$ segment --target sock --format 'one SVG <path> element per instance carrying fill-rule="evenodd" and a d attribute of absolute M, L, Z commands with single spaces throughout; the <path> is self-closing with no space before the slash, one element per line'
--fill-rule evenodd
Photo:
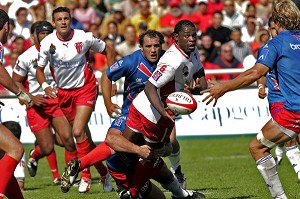
<path fill-rule="evenodd" d="M 172 170 L 175 171 L 180 164 L 180 149 L 179 151 L 175 153 L 171 153 L 169 157 L 168 155 L 168 157 L 170 161 Z"/>
<path fill-rule="evenodd" d="M 97 162 L 106 160 L 109 157 L 116 152 L 108 146 L 105 142 L 102 142 L 90 152 L 86 155 L 83 157 L 79 159 L 81 163 L 80 165 L 80 169 L 86 168 L 91 166 L 95 164 Z"/>
<path fill-rule="evenodd" d="M 59 179 L 61 178 L 59 173 L 58 170 L 56 155 L 56 153 L 54 150 L 47 156 L 46 157 L 51 170 L 53 177 L 53 179 L 57 178 Z"/>
<path fill-rule="evenodd" d="M 161 186 L 165 189 L 170 191 L 171 193 L 172 191 L 172 196 L 179 198 L 183 198 L 188 196 L 189 195 L 187 191 L 181 188 L 179 183 L 177 179 L 174 177 L 173 176 L 173 181 L 171 183 L 167 184 L 161 184 Z"/>
<path fill-rule="evenodd" d="M 15 177 L 13 176 L 12 176 L 7 186 L 5 191 L 5 195 L 7 198 L 20 199 L 24 199 L 24 198 L 21 191 L 19 187 L 19 185 Z"/>
<path fill-rule="evenodd" d="M 131 192 L 132 196 L 133 199 L 136 199 L 139 195 L 139 193 L 141 189 L 150 177 L 152 168 L 153 168 L 153 163 L 156 163 L 146 160 L 139 160 L 136 165 L 135 172 L 134 176 L 133 181 L 130 185 L 130 187 L 129 191 Z"/>
<path fill-rule="evenodd" d="M 272 154 L 270 154 L 268 155 L 263 157 L 256 161 L 257 167 L 257 168 L 261 174 L 264 179 L 267 186 L 268 187 L 272 197 L 275 198 L 286 198 L 283 188 L 278 175 L 276 163 L 273 157 L 272 158 Z"/>
<path fill-rule="evenodd" d="M 282 159 L 284 155 L 284 145 L 283 147 L 279 146 L 276 146 L 275 151 L 276 156 L 277 158 L 277 162 L 280 162 Z"/>
<path fill-rule="evenodd" d="M 101 176 L 106 176 L 107 172 L 108 172 L 106 166 L 101 162 L 103 161 L 96 161 L 98 162 L 94 163 L 94 166 L 98 172 Z M 91 151 L 93 151 L 96 147 L 96 146 L 93 142 L 91 145 Z M 111 153 L 110 149 L 109 152 Z M 101 152 L 100 155 L 102 152 L 101 150 Z M 105 155 L 106 157 L 106 154 Z"/>
<path fill-rule="evenodd" d="M 18 161 L 6 154 L 5 154 L 1 160 L 0 161 L 0 195 L 0 199 L 2 199 L 4 196 L 4 194 L 11 178 L 13 175 L 15 169 L 18 163 Z"/>
<path fill-rule="evenodd" d="M 78 158 L 81 158 L 88 154 L 91 150 L 91 146 L 88 140 L 88 138 L 86 138 L 80 142 L 77 142 L 77 152 Z M 81 177 L 83 179 L 86 181 L 90 179 L 91 179 L 91 175 L 89 167 L 87 168 L 85 168 L 82 170 Z"/>
<path fill-rule="evenodd" d="M 290 147 L 286 147 L 286 155 L 292 166 L 296 174 L 297 173 L 300 171 L 300 152 L 297 146 L 297 145 Z"/>
<path fill-rule="evenodd" d="M 31 154 L 31 157 L 35 159 L 37 161 L 45 156 L 43 154 L 42 156 L 41 150 L 39 145 L 38 145 L 36 146 L 35 147 L 35 148 Z"/>
<path fill-rule="evenodd" d="M 74 152 L 70 152 L 66 150 L 65 151 L 65 159 L 66 165 L 73 159 L 77 159 L 77 151 L 75 150 Z"/>

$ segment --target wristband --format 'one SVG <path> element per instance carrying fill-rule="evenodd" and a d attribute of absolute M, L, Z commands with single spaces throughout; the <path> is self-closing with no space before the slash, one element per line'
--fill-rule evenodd
<path fill-rule="evenodd" d="M 264 88 L 264 85 L 263 84 L 259 84 L 258 87 L 258 89 Z"/>
<path fill-rule="evenodd" d="M 20 90 L 20 91 L 17 95 L 18 99 L 28 102 L 29 105 L 30 103 L 31 105 L 32 101 L 28 95 L 26 93 L 22 92 L 22 90 Z"/>
<path fill-rule="evenodd" d="M 43 82 L 41 86 L 44 91 L 45 89 L 46 88 L 50 86 L 47 82 Z"/>

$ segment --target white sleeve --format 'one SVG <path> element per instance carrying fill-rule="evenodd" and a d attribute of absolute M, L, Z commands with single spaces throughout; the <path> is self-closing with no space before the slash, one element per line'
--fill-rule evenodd
<path fill-rule="evenodd" d="M 22 56 L 19 56 L 14 68 L 13 71 L 14 72 L 19 75 L 23 77 L 25 77 L 27 75 L 28 71 L 28 67 L 26 66 L 29 64 L 24 61 L 22 61 Z"/>
<path fill-rule="evenodd" d="M 106 46 L 106 43 L 102 40 L 99 38 L 94 37 L 91 32 L 86 32 L 88 33 L 84 33 L 87 35 L 88 41 L 89 43 L 90 41 L 91 49 L 96 52 L 100 52 L 100 53 L 104 51 Z"/>
<path fill-rule="evenodd" d="M 40 51 L 38 57 L 38 66 L 43 67 L 47 66 L 49 60 L 50 52 L 49 53 L 51 43 L 51 41 L 49 45 L 49 40 L 47 43 L 47 37 L 43 39 L 41 43 Z"/>
<path fill-rule="evenodd" d="M 14 173 L 15 178 L 19 181 L 20 180 L 24 180 L 25 178 L 25 174 L 26 158 L 25 153 L 24 151 L 22 158 L 16 167 Z"/>

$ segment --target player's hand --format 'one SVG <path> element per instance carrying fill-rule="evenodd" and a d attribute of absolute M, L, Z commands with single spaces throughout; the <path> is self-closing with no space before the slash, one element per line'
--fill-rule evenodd
<path fill-rule="evenodd" d="M 267 93 L 264 85 L 263 84 L 259 84 L 258 88 L 259 90 L 258 94 L 259 98 L 264 99 L 267 95 Z"/>
<path fill-rule="evenodd" d="M 26 93 L 21 90 L 20 91 L 17 95 L 18 100 L 19 98 L 19 103 L 22 105 L 26 104 L 24 105 L 26 105 L 26 109 L 27 109 L 33 106 L 33 103 L 31 99 Z"/>
<path fill-rule="evenodd" d="M 203 102 L 207 101 L 206 104 L 206 105 L 210 104 L 214 99 L 214 103 L 213 106 L 215 106 L 216 105 L 219 98 L 225 94 L 224 84 L 222 84 L 216 81 L 212 80 L 208 80 L 209 84 L 210 82 L 211 87 L 200 92 L 200 94 L 209 93 L 202 101 Z"/>
<path fill-rule="evenodd" d="M 49 86 L 45 88 L 44 91 L 46 96 L 53 99 L 56 98 L 57 98 L 57 93 L 58 93 L 57 89 L 50 86 Z"/>
<path fill-rule="evenodd" d="M 169 143 L 171 142 L 164 144 L 161 148 L 157 149 L 152 149 L 151 152 L 152 156 L 156 158 L 161 157 L 166 157 L 170 155 L 172 151 L 173 147 L 171 146 L 173 145 Z"/>
<path fill-rule="evenodd" d="M 151 147 L 147 145 L 143 145 L 139 147 L 139 149 L 138 154 L 137 154 L 139 158 L 143 159 L 147 159 L 150 158 L 151 152 Z"/>
<path fill-rule="evenodd" d="M 119 116 L 120 116 L 121 112 L 121 110 L 120 106 L 116 105 L 118 104 L 111 103 L 111 104 L 107 106 L 107 112 L 110 117 L 115 118 Z"/>
<path fill-rule="evenodd" d="M 166 119 L 170 120 L 174 123 L 177 116 L 167 107 L 163 110 L 165 110 L 162 115 L 162 117 L 164 117 Z"/>
<path fill-rule="evenodd" d="M 42 95 L 38 94 L 40 95 L 37 95 L 33 96 L 35 95 L 30 95 L 30 97 L 32 100 L 34 105 L 39 106 L 43 105 L 44 103 L 45 105 L 46 99 L 45 101 L 44 95 Z"/>

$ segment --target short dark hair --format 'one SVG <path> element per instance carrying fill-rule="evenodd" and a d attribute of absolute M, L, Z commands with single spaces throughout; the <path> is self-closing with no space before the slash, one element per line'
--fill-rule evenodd
<path fill-rule="evenodd" d="M 31 25 L 30 32 L 32 34 L 34 34 L 36 27 L 40 22 L 41 24 L 41 21 L 37 21 Z"/>
<path fill-rule="evenodd" d="M 159 37 L 159 43 L 162 44 L 164 43 L 164 36 L 162 35 L 163 34 L 155 30 L 147 30 L 146 32 L 142 33 L 139 37 L 139 42 L 140 46 L 143 46 L 145 36 L 147 36 L 151 38 Z"/>
<path fill-rule="evenodd" d="M 20 140 L 21 134 L 21 127 L 19 123 L 14 121 L 8 121 L 1 123 L 7 128 L 14 134 L 16 138 Z"/>
<path fill-rule="evenodd" d="M 28 13 L 27 9 L 25 7 L 21 7 L 19 8 L 18 8 L 15 15 L 18 16 L 20 12 L 24 10 Z"/>
<path fill-rule="evenodd" d="M 6 22 L 9 22 L 9 18 L 7 14 L 4 10 L 0 9 L 0 29 L 1 31 L 3 27 Z"/>
<path fill-rule="evenodd" d="M 272 26 L 271 25 L 271 22 L 274 22 L 273 17 L 271 16 L 268 21 L 268 27 Z"/>
<path fill-rule="evenodd" d="M 70 18 L 71 18 L 71 14 L 69 8 L 65 7 L 59 7 L 55 9 L 54 9 L 52 13 L 52 19 L 54 22 L 54 15 L 57 13 L 63 12 L 67 12 L 68 13 Z"/>
<path fill-rule="evenodd" d="M 182 20 L 178 22 L 175 26 L 174 31 L 172 35 L 173 39 L 175 34 L 179 34 L 179 32 L 183 30 L 184 27 L 192 27 L 196 29 L 196 28 L 195 24 L 188 20 Z"/>

